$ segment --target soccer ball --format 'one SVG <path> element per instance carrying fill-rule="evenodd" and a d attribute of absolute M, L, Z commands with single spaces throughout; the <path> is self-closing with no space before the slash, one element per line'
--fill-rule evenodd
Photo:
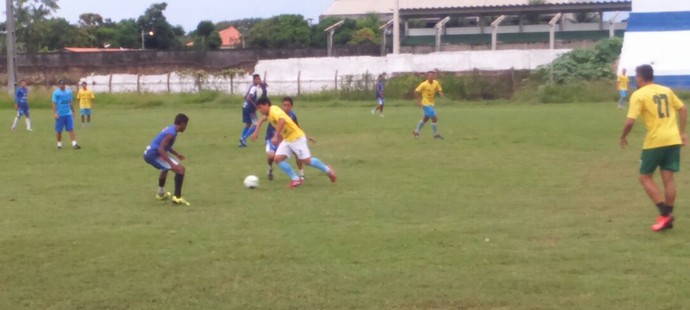
<path fill-rule="evenodd" d="M 257 176 L 253 175 L 248 175 L 244 180 L 244 186 L 249 189 L 254 189 L 258 187 L 259 185 L 259 179 Z"/>

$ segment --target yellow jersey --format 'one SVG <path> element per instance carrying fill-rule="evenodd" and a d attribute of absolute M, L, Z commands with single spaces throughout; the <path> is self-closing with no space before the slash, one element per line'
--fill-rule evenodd
<path fill-rule="evenodd" d="M 437 92 L 441 92 L 443 90 L 437 80 L 435 80 L 431 83 L 428 82 L 428 80 L 423 81 L 415 90 L 415 92 L 420 93 L 422 98 L 421 105 L 428 106 L 433 106 L 435 98 Z"/>
<path fill-rule="evenodd" d="M 80 109 L 91 109 L 92 105 L 92 100 L 96 98 L 91 90 L 85 90 L 82 88 L 78 90 L 77 97 L 78 102 L 79 100 L 79 105 Z"/>
<path fill-rule="evenodd" d="M 627 92 L 629 85 L 629 79 L 627 76 L 623 75 L 619 75 L 617 79 L 617 90 L 626 90 Z"/>
<path fill-rule="evenodd" d="M 647 132 L 642 149 L 649 149 L 681 144 L 681 139 L 677 121 L 677 115 L 676 111 L 680 109 L 684 106 L 683 102 L 675 95 L 671 89 L 657 84 L 650 84 L 636 90 L 632 95 L 630 99 L 630 105 L 627 117 L 633 119 L 637 119 L 640 115 L 647 130 Z"/>
<path fill-rule="evenodd" d="M 292 142 L 305 135 L 305 134 L 300 128 L 292 119 L 289 115 L 284 112 L 280 107 L 274 105 L 269 108 L 269 111 L 267 115 L 267 119 L 275 129 L 277 126 L 278 122 L 281 118 L 285 121 L 285 125 L 280 133 L 280 134 L 284 141 Z"/>

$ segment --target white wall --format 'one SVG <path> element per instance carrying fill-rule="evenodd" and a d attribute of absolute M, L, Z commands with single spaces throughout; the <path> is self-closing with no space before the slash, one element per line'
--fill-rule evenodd
<path fill-rule="evenodd" d="M 303 94 L 335 89 L 342 77 L 350 75 L 360 77 L 368 73 L 374 76 L 381 74 L 419 73 L 434 70 L 446 72 L 467 72 L 476 69 L 489 71 L 534 69 L 541 65 L 548 64 L 559 55 L 569 50 L 502 50 L 500 51 L 468 51 L 435 53 L 423 55 L 411 54 L 388 55 L 383 57 L 360 56 L 356 57 L 318 58 L 302 58 L 259 61 L 255 68 L 255 72 L 266 76 L 270 93 L 282 95 L 296 95 L 299 89 Z M 111 76 L 90 76 L 82 79 L 89 83 L 96 82 L 92 87 L 96 92 L 108 92 L 112 87 L 112 92 L 197 92 L 198 88 L 193 76 L 187 74 L 169 73 L 171 74 L 142 76 L 121 74 L 112 76 L 112 83 L 109 83 Z M 231 93 L 231 78 L 219 76 L 206 76 L 202 82 L 202 88 Z M 244 94 L 251 79 L 249 74 L 232 78 L 233 94 Z"/>

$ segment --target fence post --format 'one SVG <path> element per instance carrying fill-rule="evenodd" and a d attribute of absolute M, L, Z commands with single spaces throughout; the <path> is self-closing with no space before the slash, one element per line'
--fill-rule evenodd
<path fill-rule="evenodd" d="M 335 91 L 338 91 L 338 70 L 336 70 L 335 73 L 335 83 L 334 81 L 335 87 Z"/>
<path fill-rule="evenodd" d="M 141 93 L 141 86 L 140 84 L 141 74 L 137 74 L 137 92 L 140 93 Z"/>
<path fill-rule="evenodd" d="M 171 93 L 171 85 L 170 81 L 171 77 L 171 73 L 170 71 L 167 75 L 167 92 L 170 93 Z"/>
<path fill-rule="evenodd" d="M 234 95 L 234 76 L 231 72 L 230 77 L 230 95 Z"/>
<path fill-rule="evenodd" d="M 109 77 L 108 88 L 108 92 L 111 93 L 112 93 L 112 84 L 113 74 L 110 74 Z"/>
<path fill-rule="evenodd" d="M 297 82 L 297 95 L 300 96 L 301 94 L 301 71 L 302 70 L 298 71 Z"/>

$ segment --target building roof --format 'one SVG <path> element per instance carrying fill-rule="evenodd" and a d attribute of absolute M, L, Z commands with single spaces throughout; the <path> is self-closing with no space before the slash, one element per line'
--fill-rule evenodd
<path fill-rule="evenodd" d="M 399 0 L 400 9 L 402 14 L 406 13 L 410 14 L 416 11 L 434 10 L 445 9 L 456 10 L 472 8 L 475 9 L 489 9 L 524 8 L 530 7 L 528 0 Z M 332 4 L 323 12 L 322 16 L 343 16 L 364 15 L 369 13 L 384 14 L 392 14 L 396 0 L 334 0 Z M 573 6 L 589 6 L 605 7 L 610 6 L 614 8 L 620 7 L 629 9 L 632 0 L 545 0 L 545 4 L 541 5 L 534 5 L 535 8 L 546 6 L 560 6 L 564 7 Z"/>
<path fill-rule="evenodd" d="M 241 34 L 234 26 L 230 26 L 230 27 L 224 29 L 218 32 L 221 39 L 221 46 L 224 47 L 230 47 L 238 45 L 241 43 Z"/>

